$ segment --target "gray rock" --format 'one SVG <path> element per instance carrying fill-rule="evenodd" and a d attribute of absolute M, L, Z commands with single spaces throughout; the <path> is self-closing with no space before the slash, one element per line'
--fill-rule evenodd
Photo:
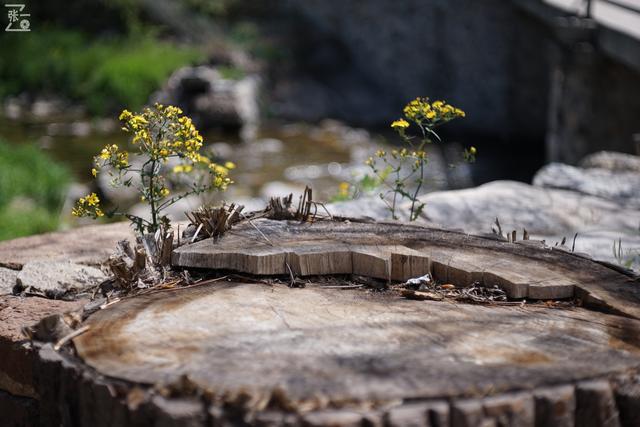
<path fill-rule="evenodd" d="M 613 201 L 565 190 L 538 187 L 511 181 L 495 181 L 475 188 L 455 191 L 435 192 L 420 198 L 426 205 L 423 216 L 425 220 L 451 228 L 461 227 L 470 232 L 489 232 L 497 216 L 505 231 L 525 228 L 531 233 L 550 236 L 574 231 L 595 230 L 617 230 L 621 232 L 628 232 L 639 228 L 638 210 L 622 207 Z"/>
<path fill-rule="evenodd" d="M 180 106 L 194 121 L 202 129 L 217 127 L 222 127 L 239 129 L 242 138 L 246 140 L 254 139 L 259 119 L 259 110 L 257 101 L 259 84 L 257 76 L 250 76 L 237 80 L 225 79 L 215 67 L 207 66 L 197 66 L 195 67 L 184 67 L 173 73 L 161 91 L 153 95 L 152 101 Z"/>
<path fill-rule="evenodd" d="M 118 241 L 125 239 L 131 239 L 133 235 L 132 230 L 128 222 L 120 222 L 110 224 L 92 225 L 59 232 L 47 233 L 0 242 L 0 264 L 13 269 L 20 269 L 24 265 L 32 261 L 70 262 L 94 265 L 99 265 L 108 259 Z"/>
<path fill-rule="evenodd" d="M 173 222 L 186 220 L 185 212 L 190 212 L 196 210 L 202 205 L 206 205 L 210 204 L 203 197 L 205 196 L 190 195 L 181 199 L 175 203 L 162 210 L 162 215 L 166 215 Z M 142 203 L 138 203 L 129 209 L 129 213 L 147 220 L 151 220 L 151 213 L 149 205 Z"/>
<path fill-rule="evenodd" d="M 266 154 L 274 154 L 281 153 L 285 148 L 284 144 L 281 140 L 273 138 L 263 138 L 258 140 L 248 143 L 245 149 L 255 153 Z"/>
<path fill-rule="evenodd" d="M 615 172 L 631 172 L 640 173 L 640 156 L 635 156 L 630 154 L 607 151 L 601 151 L 587 156 L 580 161 L 579 166 L 583 168 L 595 168 L 606 169 Z"/>
<path fill-rule="evenodd" d="M 261 198 L 235 197 L 229 197 L 226 199 L 232 201 L 237 204 L 244 206 L 243 213 L 246 213 L 256 211 L 260 211 L 264 210 L 267 205 L 267 201 Z"/>
<path fill-rule="evenodd" d="M 263 199 L 267 200 L 272 197 L 280 197 L 287 196 L 290 194 L 294 194 L 294 200 L 298 201 L 297 200 L 299 196 L 303 193 L 304 189 L 304 185 L 292 185 L 288 183 L 277 181 L 267 182 L 260 190 L 260 195 Z"/>
<path fill-rule="evenodd" d="M 41 118 L 51 116 L 55 114 L 64 109 L 65 104 L 61 99 L 49 97 L 40 97 L 35 100 L 31 105 L 31 113 L 33 116 Z"/>
<path fill-rule="evenodd" d="M 328 210 L 332 215 L 357 218 L 368 218 L 378 220 L 391 220 L 391 213 L 379 197 L 370 196 L 348 201 L 332 203 L 327 205 Z M 397 213 L 401 220 L 408 220 L 408 216 L 403 207 Z"/>
<path fill-rule="evenodd" d="M 13 288 L 16 284 L 17 274 L 18 276 L 18 271 L 2 267 L 0 267 L 0 295 L 7 295 L 12 293 Z"/>
<path fill-rule="evenodd" d="M 533 180 L 534 186 L 570 190 L 589 195 L 596 196 L 615 201 L 622 206 L 640 208 L 640 173 L 628 172 L 616 172 L 606 169 L 597 168 L 583 169 L 559 163 L 552 163 L 545 166 L 537 172 Z"/>
<path fill-rule="evenodd" d="M 106 279 L 106 275 L 100 270 L 96 268 L 83 265 L 66 262 L 34 261 L 25 264 L 17 276 L 16 283 L 16 291 L 21 292 L 26 291 L 44 295 L 50 298 L 60 298 L 74 295 L 90 289 Z"/>

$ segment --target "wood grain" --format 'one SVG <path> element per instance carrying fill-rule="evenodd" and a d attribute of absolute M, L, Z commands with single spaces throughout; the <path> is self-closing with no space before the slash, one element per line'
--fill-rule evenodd
<path fill-rule="evenodd" d="M 308 276 L 330 274 L 357 274 L 385 280 L 402 281 L 430 272 L 437 280 L 463 286 L 477 281 L 488 286 L 496 285 L 504 289 L 510 298 L 555 299 L 578 297 L 586 304 L 635 318 L 640 318 L 640 283 L 637 278 L 632 278 L 583 257 L 540 245 L 510 243 L 452 232 L 396 223 L 374 223 L 343 221 L 320 221 L 313 223 L 262 219 L 253 221 L 255 227 L 244 222 L 217 240 L 209 239 L 175 249 L 171 263 L 180 267 L 232 270 L 257 275 L 289 275 L 289 267 L 295 275 Z"/>
<path fill-rule="evenodd" d="M 497 307 L 406 300 L 391 293 L 372 293 L 362 290 L 336 290 L 314 285 L 301 289 L 252 283 L 220 283 L 142 295 L 122 301 L 94 314 L 84 323 L 90 327 L 88 332 L 74 340 L 79 356 L 88 364 L 103 374 L 136 382 L 149 384 L 173 381 L 185 374 L 203 388 L 221 393 L 242 391 L 254 396 L 268 395 L 278 388 L 294 402 L 382 401 L 476 397 L 534 389 L 612 375 L 640 368 L 640 321 L 579 309 L 560 309 Z M 519 417 L 529 419 L 536 402 L 542 409 L 555 401 L 547 394 L 539 394 L 536 401 L 532 395 L 515 396 L 513 405 L 497 400 L 484 403 L 483 413 L 519 412 Z M 581 395 L 608 409 L 610 394 L 596 395 L 604 387 L 596 388 L 582 387 Z"/>

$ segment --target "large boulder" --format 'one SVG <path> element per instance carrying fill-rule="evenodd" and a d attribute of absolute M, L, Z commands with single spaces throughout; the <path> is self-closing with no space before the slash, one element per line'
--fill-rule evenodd
<path fill-rule="evenodd" d="M 594 229 L 618 230 L 622 232 L 638 228 L 638 210 L 622 207 L 614 201 L 566 190 L 539 187 L 512 181 L 496 181 L 474 188 L 457 191 L 450 191 L 431 193 L 421 199 L 426 204 L 423 216 L 425 220 L 448 227 L 463 228 L 468 231 L 478 233 L 489 233 L 497 217 L 505 231 L 513 229 L 521 230 L 525 228 L 531 233 L 548 236 Z"/>
<path fill-rule="evenodd" d="M 589 155 L 580 161 L 579 166 L 583 168 L 598 168 L 618 172 L 631 172 L 640 173 L 640 156 L 635 156 L 630 154 L 607 151 L 600 151 Z"/>
<path fill-rule="evenodd" d="M 639 209 L 640 205 L 640 173 L 599 168 L 591 168 L 585 169 L 558 163 L 552 163 L 540 169 L 536 174 L 533 180 L 534 185 L 543 187 L 569 190 L 587 195 L 596 196 L 613 201 L 621 206 Z"/>
<path fill-rule="evenodd" d="M 216 67 L 202 65 L 194 67 L 184 67 L 174 72 L 161 90 L 152 97 L 152 101 L 180 106 L 192 118 L 199 128 L 203 129 L 214 128 L 223 128 L 240 129 L 242 138 L 249 139 L 254 138 L 259 118 L 259 110 L 257 102 L 258 92 L 258 78 L 254 76 L 248 76 L 237 79 L 225 78 Z"/>

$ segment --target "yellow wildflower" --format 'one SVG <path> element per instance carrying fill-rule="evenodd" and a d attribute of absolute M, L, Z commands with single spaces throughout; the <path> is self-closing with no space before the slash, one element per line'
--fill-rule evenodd
<path fill-rule="evenodd" d="M 408 122 L 404 119 L 399 119 L 392 122 L 391 127 L 394 129 L 406 129 L 408 126 L 409 128 L 409 122 Z"/>
<path fill-rule="evenodd" d="M 173 172 L 176 173 L 186 173 L 191 172 L 192 168 L 192 166 L 190 165 L 177 165 L 173 167 Z"/>
<path fill-rule="evenodd" d="M 348 196 L 350 185 L 349 183 L 345 182 L 341 182 L 339 185 L 339 195 L 344 197 Z"/>
<path fill-rule="evenodd" d="M 123 110 L 119 117 L 119 120 L 123 121 L 127 121 L 128 120 L 132 117 L 132 113 L 129 111 L 125 109 L 126 110 Z"/>
<path fill-rule="evenodd" d="M 86 197 L 86 201 L 87 205 L 92 206 L 97 206 L 100 200 L 96 194 L 97 193 L 92 193 Z"/>
<path fill-rule="evenodd" d="M 231 170 L 235 168 L 236 167 L 235 163 L 234 163 L 230 161 L 226 161 L 224 165 L 227 169 Z"/>
<path fill-rule="evenodd" d="M 97 174 L 98 172 L 96 168 L 92 168 L 91 171 L 91 173 L 93 177 L 97 177 Z"/>
<path fill-rule="evenodd" d="M 215 173 L 220 176 L 224 177 L 228 175 L 228 169 L 223 166 L 213 163 L 212 163 L 207 166 Z"/>

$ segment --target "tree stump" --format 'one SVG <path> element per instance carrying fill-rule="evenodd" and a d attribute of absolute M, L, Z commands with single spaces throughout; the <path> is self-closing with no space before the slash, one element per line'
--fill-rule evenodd
<path fill-rule="evenodd" d="M 307 223 L 261 219 L 250 223 L 246 222 L 228 232 L 216 241 L 210 239 L 183 246 L 174 251 L 172 261 L 175 266 L 184 267 L 231 270 L 256 275 L 282 275 L 293 274 L 303 276 L 340 274 L 353 274 L 394 281 L 402 281 L 429 273 L 437 280 L 462 286 L 477 282 L 489 287 L 498 286 L 506 291 L 510 298 L 548 299 L 579 298 L 586 304 L 640 319 L 640 288 L 638 281 L 599 264 L 559 249 L 545 248 L 541 242 L 529 241 L 511 243 L 454 232 L 396 223 L 355 222 L 351 221 L 322 221 Z"/>
<path fill-rule="evenodd" d="M 127 383 L 127 402 L 136 401 L 137 385 L 155 385 L 156 391 L 142 407 L 146 417 L 188 421 L 193 425 L 243 423 L 258 425 L 390 425 L 394 426 L 537 425 L 578 425 L 588 419 L 598 425 L 633 425 L 638 415 L 629 400 L 640 368 L 640 287 L 636 279 L 587 259 L 563 251 L 530 244 L 510 243 L 410 225 L 325 221 L 301 224 L 293 221 L 254 220 L 240 224 L 215 241 L 210 239 L 181 247 L 173 253 L 173 264 L 185 267 L 232 270 L 254 275 L 290 275 L 357 274 L 390 281 L 403 280 L 430 272 L 438 280 L 464 285 L 474 281 L 503 287 L 512 298 L 581 298 L 587 307 L 559 308 L 542 304 L 480 305 L 403 299 L 398 293 L 336 288 L 311 279 L 304 289 L 246 279 L 217 282 L 180 289 L 159 291 L 128 298 L 95 313 L 84 322 L 89 331 L 73 340 L 79 357 L 97 372 Z"/>

